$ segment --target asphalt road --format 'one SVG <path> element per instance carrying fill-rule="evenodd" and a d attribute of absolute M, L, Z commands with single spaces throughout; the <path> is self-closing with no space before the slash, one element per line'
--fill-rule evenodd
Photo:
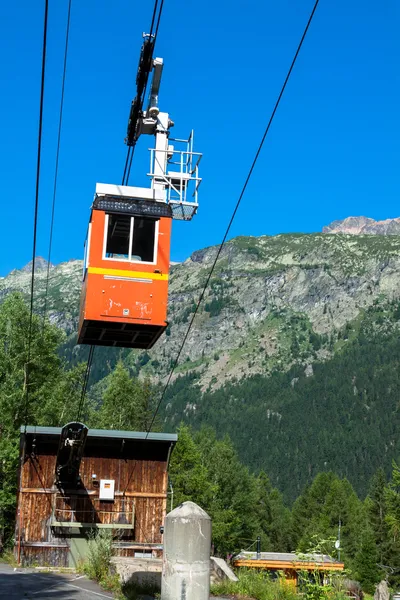
<path fill-rule="evenodd" d="M 96 584 L 83 576 L 72 574 L 38 572 L 32 569 L 16 569 L 4 563 L 0 563 L 0 599 L 27 600 L 55 599 L 66 600 L 100 600 L 103 598 L 113 599 L 113 594 L 104 591 Z"/>

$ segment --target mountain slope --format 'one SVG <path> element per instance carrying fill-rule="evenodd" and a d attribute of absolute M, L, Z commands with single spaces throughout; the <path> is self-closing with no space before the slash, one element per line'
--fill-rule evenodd
<path fill-rule="evenodd" d="M 376 466 L 382 463 L 386 468 L 399 452 L 395 430 L 399 427 L 397 403 L 400 393 L 397 379 L 399 352 L 398 342 L 400 283 L 400 236 L 311 234 L 235 238 L 226 244 L 184 349 L 164 405 L 165 428 L 174 428 L 182 417 L 197 426 L 204 422 L 215 425 L 220 435 L 229 432 L 244 459 L 255 469 L 265 468 L 289 499 L 320 469 L 330 468 L 349 476 L 360 492 L 365 491 L 366 481 Z M 170 324 L 166 333 L 151 351 L 143 352 L 102 348 L 96 349 L 91 383 L 101 382 L 121 357 L 134 374 L 151 377 L 154 383 L 163 382 L 176 357 L 217 250 L 211 247 L 196 252 L 183 263 L 173 266 L 170 281 L 169 312 Z M 87 347 L 75 347 L 82 262 L 73 261 L 50 268 L 48 315 L 68 334 L 61 350 L 72 364 L 87 357 Z M 24 270 L 13 272 L 0 282 L 0 299 L 14 289 L 29 296 L 30 274 Z M 43 311 L 46 270 L 38 269 L 35 281 L 35 310 Z"/>
<path fill-rule="evenodd" d="M 283 490 L 288 500 L 294 500 L 319 471 L 330 470 L 349 478 L 360 495 L 366 494 L 370 478 L 380 466 L 390 473 L 392 461 L 400 456 L 400 440 L 398 434 L 400 427 L 400 304 L 396 302 L 383 308 L 372 307 L 364 316 L 362 320 L 348 327 L 337 343 L 334 357 L 323 363 L 315 361 L 311 374 L 298 366 L 293 367 L 286 373 L 275 373 L 269 377 L 258 375 L 233 383 L 227 383 L 219 389 L 201 394 L 195 378 L 187 376 L 186 380 L 176 381 L 167 393 L 165 415 L 171 429 L 183 419 L 195 425 L 212 424 L 220 436 L 229 433 L 242 459 L 256 471 L 264 468 L 274 485 Z"/>
<path fill-rule="evenodd" d="M 259 373 L 270 373 L 277 369 L 286 370 L 294 363 L 308 364 L 317 359 L 324 360 L 332 356 L 328 338 L 358 316 L 381 297 L 392 299 L 400 296 L 400 239 L 396 236 L 331 236 L 316 235 L 283 235 L 272 237 L 249 238 L 239 237 L 226 244 L 183 352 L 178 374 L 194 370 L 199 373 L 202 387 L 217 387 L 227 380 L 236 379 Z M 146 358 L 139 352 L 122 352 L 130 365 L 158 380 L 168 373 L 171 362 L 178 350 L 215 255 L 216 248 L 212 247 L 196 252 L 183 263 L 172 267 L 169 302 L 170 327 Z M 61 326 L 69 337 L 67 344 L 70 358 L 76 360 L 83 357 L 87 349 L 74 348 L 78 314 L 81 271 L 81 261 L 71 261 L 52 268 L 49 285 L 48 313 L 52 321 Z M 30 274 L 23 271 L 15 271 L 0 282 L 0 298 L 15 288 L 29 294 Z M 37 274 L 35 286 L 35 310 L 43 310 L 46 272 L 41 270 Z M 106 373 L 108 361 L 121 354 L 111 348 L 98 353 L 101 366 L 98 377 Z"/>

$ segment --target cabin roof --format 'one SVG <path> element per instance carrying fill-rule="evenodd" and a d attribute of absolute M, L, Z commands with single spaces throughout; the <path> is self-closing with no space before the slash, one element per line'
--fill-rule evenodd
<path fill-rule="evenodd" d="M 176 443 L 178 438 L 177 434 L 152 432 L 151 433 L 130 431 L 116 430 L 88 429 L 88 436 L 89 438 L 137 440 L 140 441 L 151 441 L 172 443 Z M 36 436 L 50 436 L 48 435 L 60 436 L 62 429 L 61 427 L 26 426 L 26 434 L 33 434 Z M 25 427 L 21 426 L 20 431 L 21 435 L 25 433 Z"/>

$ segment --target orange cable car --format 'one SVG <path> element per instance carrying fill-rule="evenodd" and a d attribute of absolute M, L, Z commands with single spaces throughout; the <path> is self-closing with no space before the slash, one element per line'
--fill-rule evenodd
<path fill-rule="evenodd" d="M 137 121 L 129 119 L 127 143 L 132 145 L 134 139 L 143 134 L 155 136 L 155 148 L 150 149 L 150 168 L 151 188 L 146 188 L 123 185 L 97 184 L 85 248 L 84 270 L 78 336 L 78 344 L 84 344 L 144 349 L 150 349 L 167 327 L 167 309 L 171 227 L 172 219 L 191 220 L 198 208 L 198 189 L 201 182 L 198 169 L 202 154 L 193 151 L 193 131 L 187 140 L 170 138 L 169 130 L 174 124 L 167 113 L 159 111 L 157 102 L 163 64 L 162 59 L 157 58 L 152 62 L 153 76 L 148 110 L 141 112 Z M 144 67 L 139 61 L 139 71 Z M 150 42 L 147 38 L 144 45 Z"/>
<path fill-rule="evenodd" d="M 92 209 L 85 251 L 84 280 L 82 288 L 78 344 L 86 344 L 148 349 L 152 347 L 167 326 L 167 308 L 172 210 L 168 204 L 149 200 L 109 195 L 96 195 Z"/>

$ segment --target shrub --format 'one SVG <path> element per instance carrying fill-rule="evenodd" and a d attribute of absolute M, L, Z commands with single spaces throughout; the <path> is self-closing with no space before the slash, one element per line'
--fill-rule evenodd
<path fill-rule="evenodd" d="M 240 580 L 236 582 L 225 580 L 211 586 L 211 594 L 217 596 L 234 596 L 238 598 L 250 598 L 256 600 L 298 600 L 306 598 L 308 600 L 344 600 L 348 599 L 341 586 L 329 585 L 323 586 L 316 583 L 313 585 L 307 576 L 303 581 L 303 588 L 301 592 L 290 585 L 285 579 L 283 575 L 276 579 L 272 579 L 270 574 L 266 572 L 250 569 L 240 569 L 237 574 Z M 308 584 L 305 590 L 304 585 L 305 581 Z"/>
<path fill-rule="evenodd" d="M 212 586 L 210 591 L 214 595 L 233 595 L 241 597 L 252 598 L 255 600 L 295 600 L 297 595 L 294 589 L 287 584 L 283 578 L 273 581 L 268 573 L 251 569 L 240 569 L 238 573 L 239 581 L 235 582 L 229 580 L 225 580 Z"/>
<path fill-rule="evenodd" d="M 112 554 L 113 556 L 112 543 L 112 535 L 111 531 L 104 529 L 100 529 L 90 537 L 88 544 L 88 552 L 87 557 L 83 564 L 83 572 L 91 579 L 93 579 L 99 582 L 107 581 L 109 574 L 109 570 Z"/>

